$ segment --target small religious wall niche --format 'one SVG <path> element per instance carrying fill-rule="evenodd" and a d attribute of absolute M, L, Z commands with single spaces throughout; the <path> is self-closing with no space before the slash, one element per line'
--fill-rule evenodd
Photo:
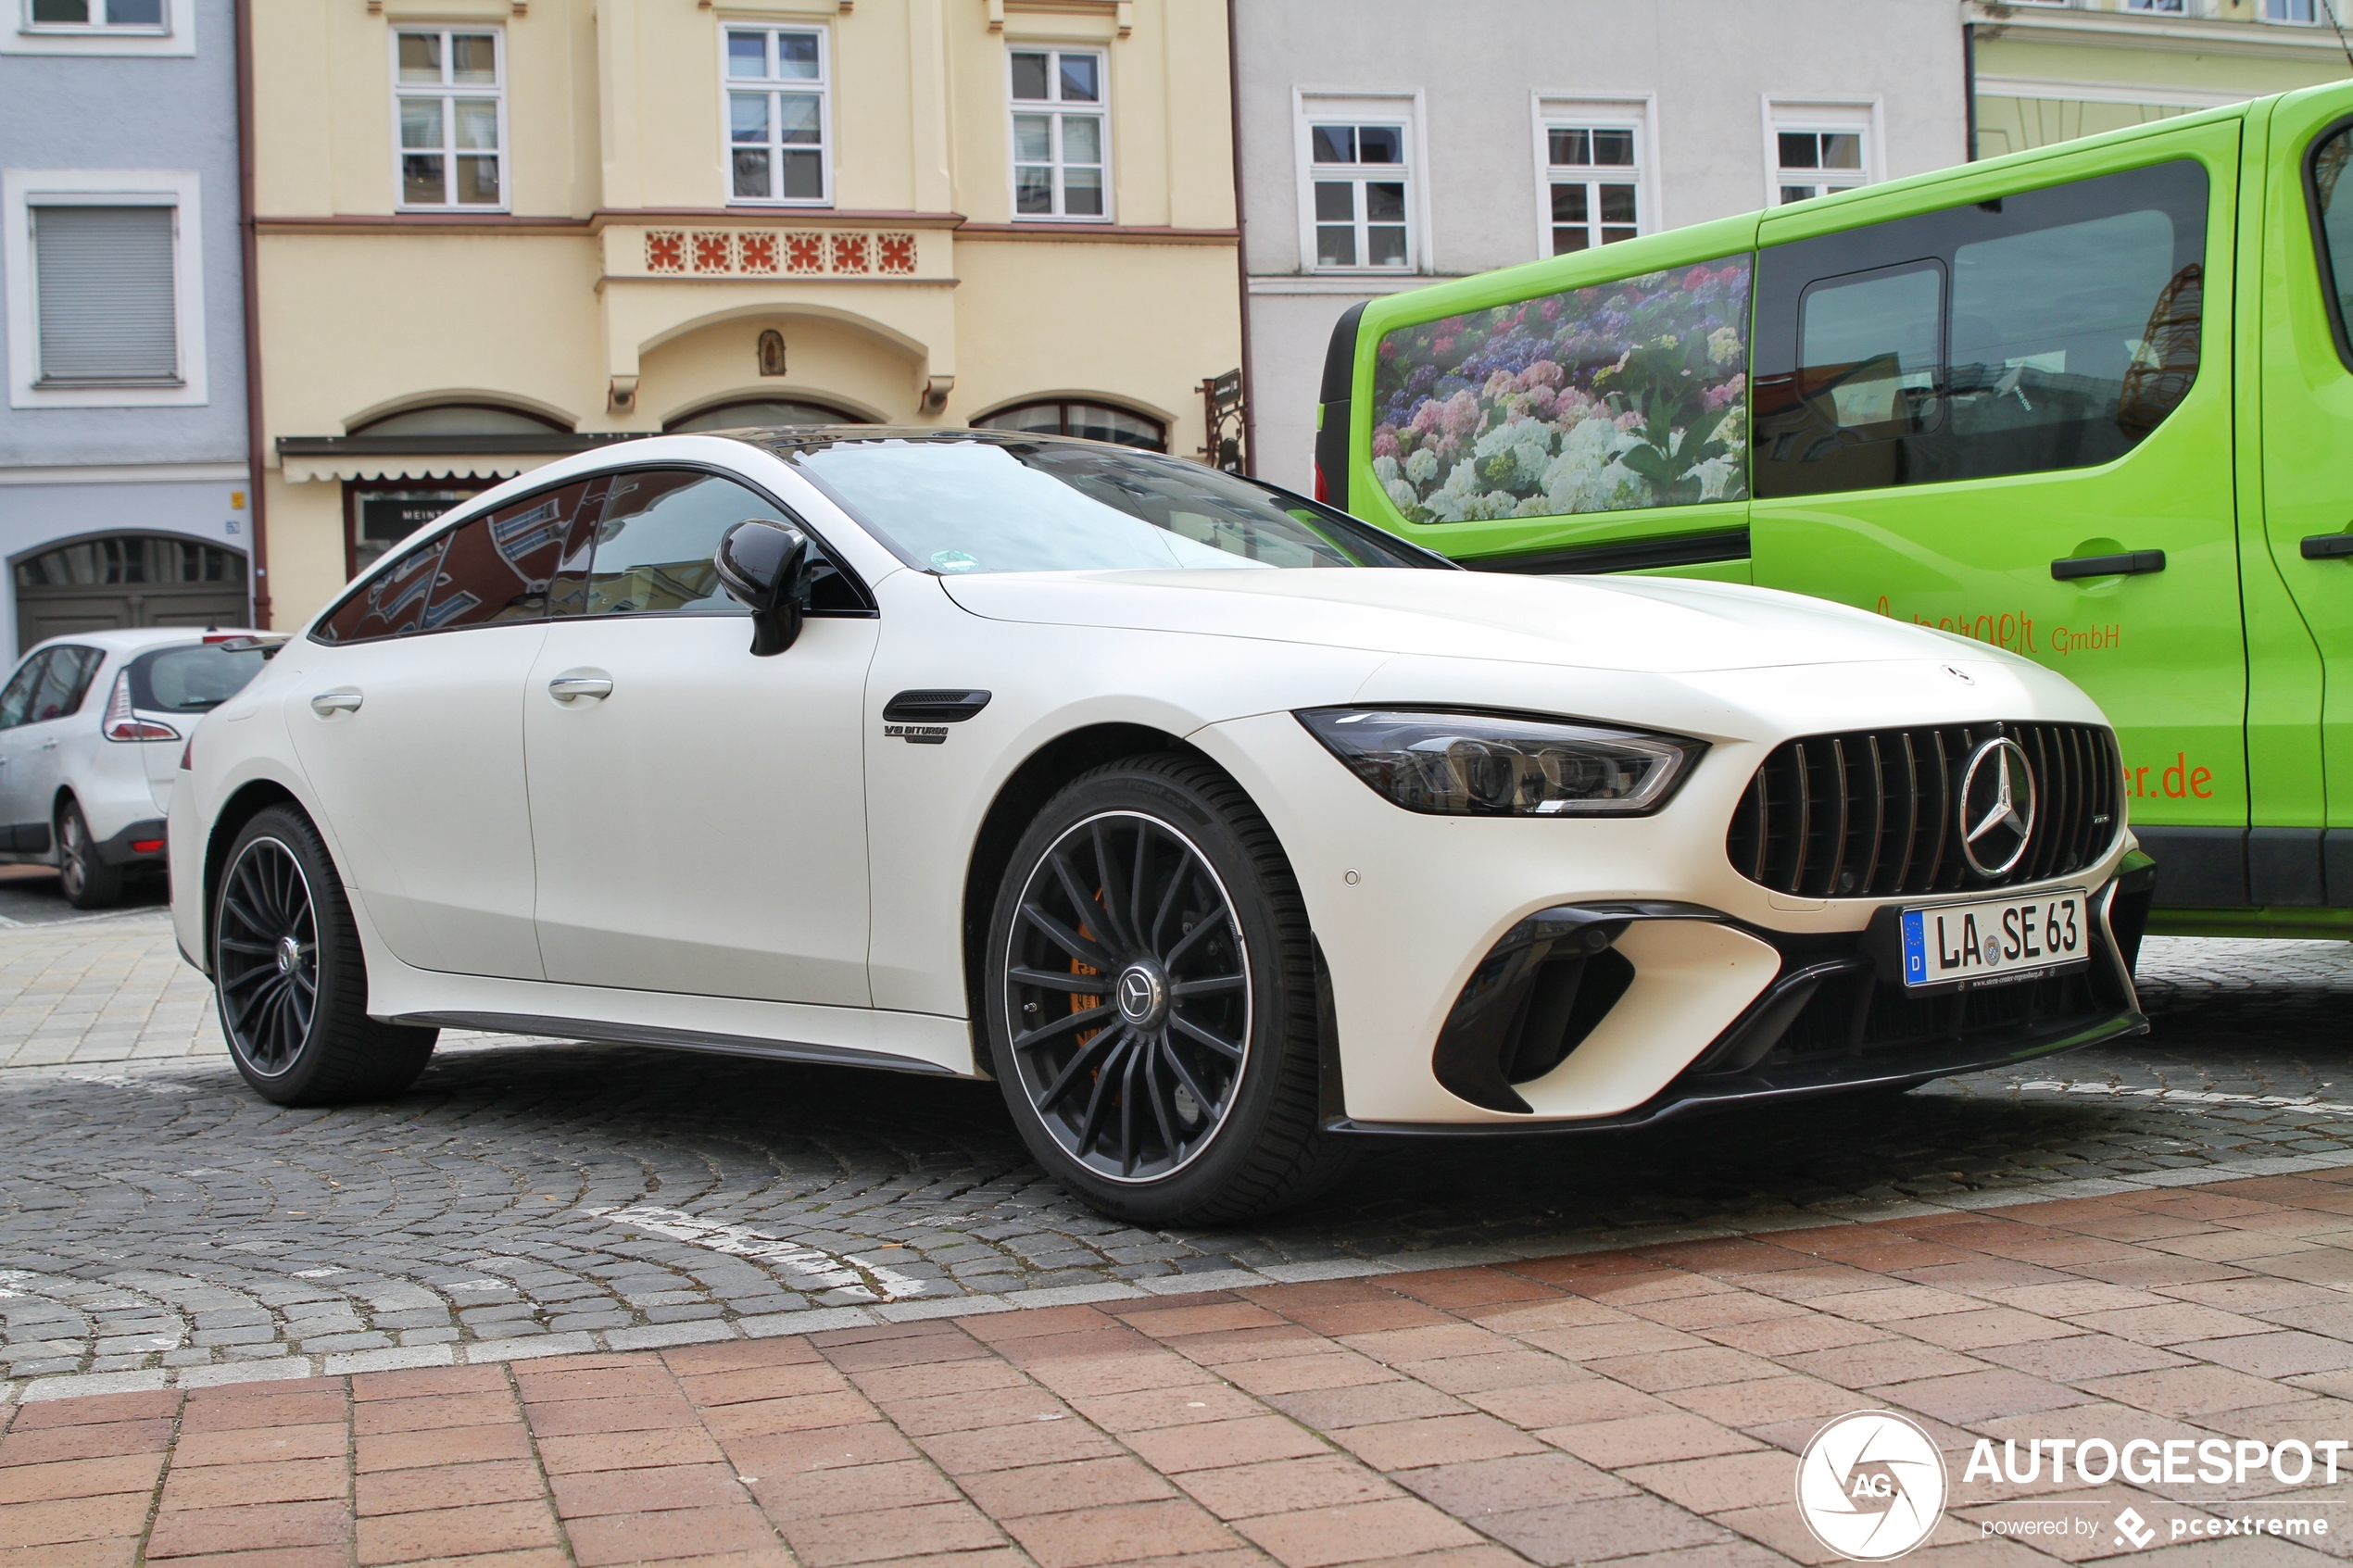
<path fill-rule="evenodd" d="M 757 342 L 757 356 L 759 374 L 764 377 L 780 377 L 787 374 L 786 345 L 781 332 L 774 328 L 761 331 Z"/>

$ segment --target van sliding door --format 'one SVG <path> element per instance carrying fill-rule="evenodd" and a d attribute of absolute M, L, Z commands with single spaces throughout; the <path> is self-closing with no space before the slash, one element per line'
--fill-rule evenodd
<path fill-rule="evenodd" d="M 2243 834 L 2248 821 L 2246 690 L 2232 461 L 2231 264 L 2240 125 L 2233 119 L 1941 184 L 1929 212 L 1919 191 L 1766 218 L 1758 262 L 1752 515 L 1755 582 L 1828 597 L 2025 655 L 2072 678 L 2100 703 L 2119 729 L 2132 822 L 2153 828 L 2160 904 L 2244 903 Z"/>

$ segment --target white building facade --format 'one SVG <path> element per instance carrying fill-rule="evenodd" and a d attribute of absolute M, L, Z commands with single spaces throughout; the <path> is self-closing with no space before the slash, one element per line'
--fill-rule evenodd
<path fill-rule="evenodd" d="M 1235 0 L 1235 49 L 1252 470 L 1265 480 L 1310 491 L 1317 389 L 1332 326 L 1350 307 L 1375 296 L 1962 161 L 1968 157 L 1967 73 L 1958 16 L 1944 0 Z"/>

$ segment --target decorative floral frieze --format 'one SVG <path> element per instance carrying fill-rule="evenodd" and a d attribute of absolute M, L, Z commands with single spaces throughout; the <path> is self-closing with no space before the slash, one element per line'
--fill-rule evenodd
<path fill-rule="evenodd" d="M 883 275 L 912 276 L 917 271 L 917 238 L 913 232 L 848 231 L 741 231 L 651 229 L 644 232 L 644 262 L 647 272 L 659 275 L 851 277 Z"/>

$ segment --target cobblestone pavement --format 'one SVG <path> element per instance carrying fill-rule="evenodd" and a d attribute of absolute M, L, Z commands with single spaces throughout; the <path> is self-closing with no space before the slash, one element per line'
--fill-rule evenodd
<path fill-rule="evenodd" d="M 1896 1220 L 1356 1280 L 1277 1285 L 633 1351 L 0 1405 L 0 1560 L 17 1568 L 592 1568 L 659 1562 L 679 1568 L 1088 1568 L 1150 1563 L 1156 1568 L 1493 1568 L 1614 1561 L 1636 1568 L 1756 1568 L 1836 1561 L 1828 1542 L 1881 1558 L 1926 1534 L 1910 1564 L 2008 1568 L 2127 1558 L 2171 1568 L 2321 1568 L 2352 1555 L 2353 1168 Z M 1897 1411 L 1943 1455 L 1943 1486 L 1925 1454 L 1880 1456 L 1824 1437 L 1831 1495 L 1801 1516 L 1798 1457 L 1831 1422 L 1861 1411 Z M 1847 1475 L 1879 1481 L 1886 1504 L 1848 1503 Z"/>
<path fill-rule="evenodd" d="M 1027 1162 L 991 1085 L 620 1048 L 452 1036 L 415 1091 L 391 1106 L 284 1111 L 247 1093 L 222 1059 L 195 972 L 177 965 L 158 916 L 0 934 L 0 1060 L 34 1063 L 0 1073 L 0 1388 L 37 1398 L 749 1338 L 967 1311 L 1538 1257 L 1665 1241 L 2353 1165 L 2353 1072 L 2347 1064 L 2353 953 L 2345 944 L 2152 942 L 2143 965 L 2154 1036 L 2038 1065 L 2039 1075 L 1949 1080 L 1894 1101 L 1831 1103 L 1587 1138 L 1382 1148 L 1332 1201 L 1235 1232 L 1158 1233 L 1115 1224 L 1079 1209 Z"/>

